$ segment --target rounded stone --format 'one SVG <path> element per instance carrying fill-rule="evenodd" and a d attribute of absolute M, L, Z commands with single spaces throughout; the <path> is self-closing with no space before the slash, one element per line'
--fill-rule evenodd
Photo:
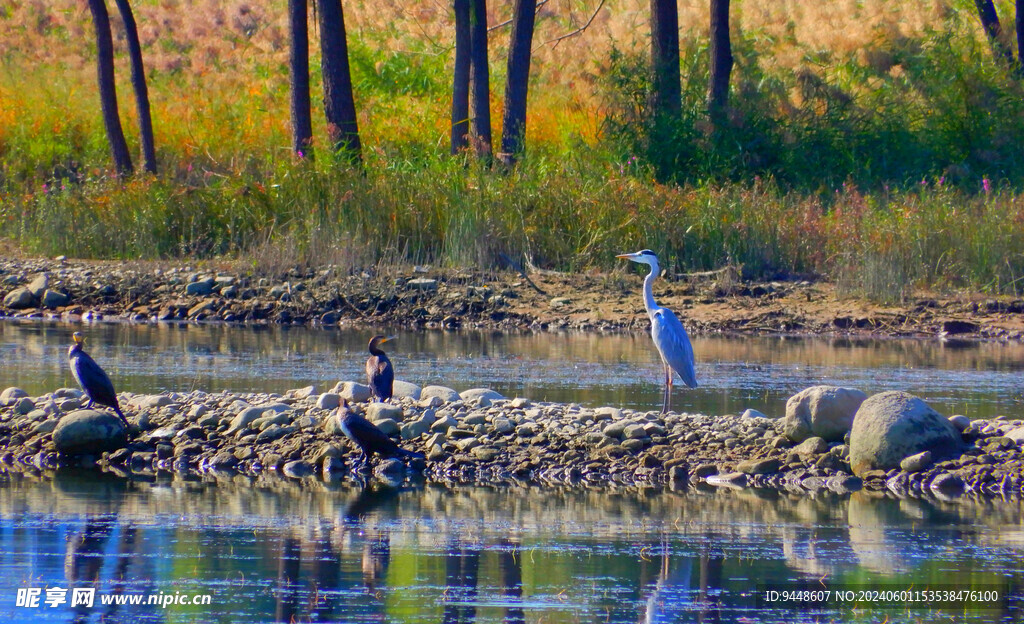
<path fill-rule="evenodd" d="M 404 420 L 404 413 L 402 407 L 380 402 L 367 404 L 364 417 L 374 423 L 378 421 L 388 419 L 395 421 L 400 421 Z"/>
<path fill-rule="evenodd" d="M 855 476 L 874 469 L 886 470 L 899 467 L 904 458 L 926 451 L 931 451 L 933 459 L 941 460 L 958 455 L 964 449 L 961 436 L 947 418 L 938 413 L 919 398 L 904 392 L 890 391 L 874 395 L 863 402 L 857 412 L 850 435 L 850 463 Z"/>
<path fill-rule="evenodd" d="M 12 309 L 24 309 L 34 306 L 34 298 L 31 292 L 26 287 L 20 287 L 11 291 L 3 298 L 3 306 Z"/>
<path fill-rule="evenodd" d="M 765 459 L 752 459 L 740 462 L 735 469 L 739 472 L 752 475 L 772 474 L 778 472 L 781 467 L 781 461 L 777 458 L 767 458 Z"/>
<path fill-rule="evenodd" d="M 62 417 L 53 431 L 52 438 L 57 451 L 69 455 L 90 453 L 94 454 L 123 448 L 126 443 L 126 432 L 122 423 L 114 413 L 88 409 L 72 412 Z"/>
<path fill-rule="evenodd" d="M 394 380 L 392 389 L 394 398 L 409 398 L 415 401 L 421 400 L 422 391 L 420 386 L 409 382 L 398 380 Z"/>
<path fill-rule="evenodd" d="M 196 296 L 206 296 L 212 293 L 215 285 L 215 281 L 212 277 L 206 279 L 197 281 L 190 283 L 186 286 L 186 294 Z"/>
<path fill-rule="evenodd" d="M 795 442 L 800 442 L 812 436 L 818 436 L 827 441 L 840 441 L 850 429 L 855 415 L 862 402 L 868 397 L 860 390 L 833 386 L 821 385 L 808 388 L 789 398 L 786 407 L 786 414 L 781 423 L 785 435 Z"/>
<path fill-rule="evenodd" d="M 341 395 L 331 392 L 330 392 L 319 395 L 316 402 L 316 407 L 320 409 L 331 410 L 337 409 L 340 405 Z"/>
<path fill-rule="evenodd" d="M 23 397 L 15 401 L 14 408 L 14 413 L 21 415 L 27 415 L 35 409 L 35 403 L 30 397 Z"/>
<path fill-rule="evenodd" d="M 49 285 L 49 278 L 48 274 L 44 272 L 37 275 L 26 287 L 32 296 L 37 299 L 41 297 Z"/>
<path fill-rule="evenodd" d="M 932 463 L 932 455 L 930 451 L 924 451 L 907 457 L 901 461 L 900 466 L 901 470 L 908 473 L 912 473 L 919 472 L 928 468 Z"/>
<path fill-rule="evenodd" d="M 391 436 L 400 433 L 400 428 L 397 422 L 390 418 L 385 418 L 373 423 L 386 435 Z"/>
<path fill-rule="evenodd" d="M 249 426 L 256 420 L 261 417 L 264 411 L 262 407 L 247 407 L 240 412 L 231 422 L 227 433 L 233 433 Z"/>
<path fill-rule="evenodd" d="M 41 305 L 46 308 L 51 309 L 68 305 L 70 298 L 67 294 L 57 291 L 48 289 L 42 294 L 41 301 Z"/>
<path fill-rule="evenodd" d="M 952 425 L 956 427 L 958 431 L 963 432 L 971 423 L 970 418 L 964 415 L 955 415 L 948 417 Z"/>
<path fill-rule="evenodd" d="M 351 403 L 358 403 L 368 401 L 373 393 L 368 385 L 350 381 L 345 382 L 339 382 L 335 387 L 333 392 L 338 394 L 344 399 Z"/>
<path fill-rule="evenodd" d="M 485 399 L 491 402 L 504 399 L 505 397 L 499 393 L 493 390 L 485 388 L 475 388 L 473 389 L 465 390 L 459 394 L 462 400 L 467 401 L 480 400 Z"/>
<path fill-rule="evenodd" d="M 5 406 L 14 404 L 17 400 L 28 396 L 28 394 L 22 389 L 18 387 L 9 387 L 0 392 L 0 404 Z"/>
<path fill-rule="evenodd" d="M 823 438 L 815 436 L 807 439 L 791 449 L 792 452 L 802 456 L 806 456 L 824 453 L 828 450 L 828 444 Z"/>

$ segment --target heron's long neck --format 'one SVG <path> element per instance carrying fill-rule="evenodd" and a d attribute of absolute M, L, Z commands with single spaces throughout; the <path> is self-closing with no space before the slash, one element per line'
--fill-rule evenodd
<path fill-rule="evenodd" d="M 652 285 L 657 276 L 658 268 L 656 265 L 652 265 L 650 273 L 647 276 L 644 281 L 643 290 L 644 302 L 645 308 L 649 315 L 653 314 L 659 308 L 655 302 L 653 295 Z"/>

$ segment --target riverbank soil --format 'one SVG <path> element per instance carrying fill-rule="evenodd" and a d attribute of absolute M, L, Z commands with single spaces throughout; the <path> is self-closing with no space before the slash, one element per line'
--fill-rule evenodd
<path fill-rule="evenodd" d="M 436 328 L 471 327 L 501 329 L 629 331 L 648 329 L 641 293 L 643 274 L 627 266 L 608 272 L 564 273 L 548 271 L 472 270 L 417 266 L 395 266 L 353 269 L 334 267 L 260 274 L 241 262 L 210 262 L 188 265 L 159 262 L 123 262 L 0 258 L 0 314 L 11 317 L 153 321 L 216 321 L 246 323 L 397 325 Z M 901 337 L 946 337 L 1001 340 L 1024 340 L 1024 299 L 1006 296 L 918 293 L 900 302 L 882 303 L 856 296 L 824 281 L 743 282 L 727 270 L 702 274 L 662 277 L 653 290 L 658 303 L 675 311 L 691 333 L 727 332 L 763 334 L 863 335 Z"/>

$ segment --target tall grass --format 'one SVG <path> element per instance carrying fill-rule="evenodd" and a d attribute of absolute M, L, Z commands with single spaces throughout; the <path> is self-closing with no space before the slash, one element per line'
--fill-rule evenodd
<path fill-rule="evenodd" d="M 902 298 L 918 286 L 1019 294 L 1024 273 L 1024 161 L 1024 99 L 1020 84 L 994 63 L 966 8 L 921 8 L 936 19 L 846 33 L 845 46 L 827 50 L 798 40 L 807 25 L 781 26 L 771 6 L 749 3 L 734 32 L 736 63 L 728 122 L 714 127 L 704 116 L 707 40 L 699 29 L 683 39 L 684 112 L 671 127 L 653 127 L 646 116 L 647 84 L 642 38 L 610 17 L 595 22 L 611 52 L 583 60 L 576 48 L 540 45 L 531 102 L 527 157 L 512 171 L 489 170 L 469 158 L 447 156 L 450 43 L 442 16 L 416 18 L 433 5 L 385 5 L 402 19 L 373 23 L 374 6 L 355 3 L 351 60 L 366 154 L 364 171 L 349 170 L 317 142 L 315 160 L 298 162 L 288 152 L 286 45 L 280 7 L 218 3 L 223 33 L 175 9 L 176 1 L 140 4 L 140 21 L 150 69 L 161 176 L 112 179 L 88 54 L 38 59 L 22 47 L 0 47 L 0 213 L 6 237 L 30 253 L 107 258 L 233 257 L 250 261 L 255 269 L 281 273 L 289 266 L 370 266 L 382 260 L 487 267 L 504 255 L 529 257 L 536 265 L 572 270 L 612 266 L 614 253 L 648 247 L 658 251 L 669 270 L 686 271 L 741 264 L 746 277 L 826 276 L 849 290 L 884 299 Z M 53 48 L 90 47 L 79 6 L 46 20 L 46 5 L 25 3 L 0 14 L 6 40 L 54 41 Z M 119 84 L 125 127 L 134 145 L 134 112 L 127 83 Z M 562 88 L 569 65 L 589 68 L 570 89 Z M 545 22 L 550 37 L 570 25 L 552 18 Z M 500 59 L 504 35 L 496 31 L 495 61 Z M 752 7 L 765 10 L 765 23 L 751 20 Z M 858 2 L 852 11 L 872 11 L 873 2 Z M 501 85 L 501 63 L 495 63 L 494 84 Z"/>

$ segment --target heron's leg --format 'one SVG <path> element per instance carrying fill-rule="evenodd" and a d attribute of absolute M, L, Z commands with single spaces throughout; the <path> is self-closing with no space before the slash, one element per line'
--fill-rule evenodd
<path fill-rule="evenodd" d="M 665 377 L 663 387 L 663 403 L 662 414 L 665 414 L 668 410 L 670 396 L 669 395 L 670 391 L 671 377 L 670 378 L 671 371 L 668 365 L 663 363 Z"/>
<path fill-rule="evenodd" d="M 667 385 L 666 400 L 666 411 L 670 410 L 672 390 L 674 378 L 674 374 L 670 366 L 666 366 Z"/>

